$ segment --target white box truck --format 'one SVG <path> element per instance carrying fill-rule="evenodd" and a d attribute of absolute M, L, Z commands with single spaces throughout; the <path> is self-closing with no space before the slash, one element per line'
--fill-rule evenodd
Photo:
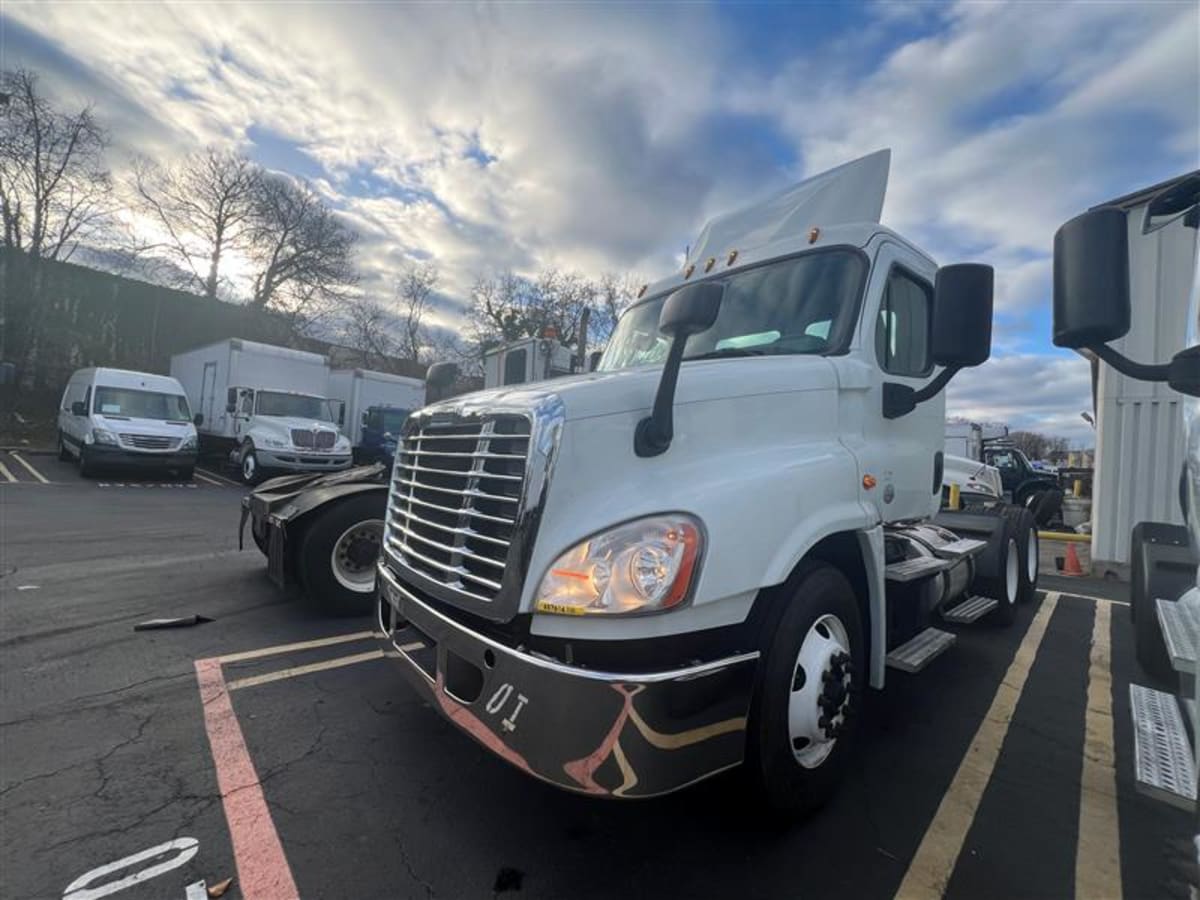
<path fill-rule="evenodd" d="M 327 395 L 337 404 L 338 421 L 342 431 L 351 441 L 353 456 L 357 464 L 381 461 L 390 463 L 395 453 L 397 440 L 402 426 L 409 413 L 426 405 L 426 392 L 424 380 L 363 369 L 336 369 L 329 374 Z"/>
<path fill-rule="evenodd" d="M 976 512 L 940 512 L 944 456 L 945 385 L 960 368 L 982 364 L 990 353 L 993 272 L 982 264 L 940 266 L 908 240 L 879 223 L 890 156 L 883 151 L 809 179 L 766 202 L 710 221 L 681 271 L 649 287 L 621 318 L 596 371 L 520 388 L 486 390 L 434 404 L 408 417 L 391 480 L 376 581 L 381 642 L 419 695 L 488 750 L 543 781 L 587 795 L 632 799 L 666 793 L 742 764 L 763 802 L 788 814 L 810 811 L 830 794 L 852 760 L 865 689 L 882 689 L 888 669 L 915 673 L 955 643 L 955 627 L 986 617 L 1006 625 L 1037 587 L 1037 533 L 1029 510 L 1001 503 Z"/>
<path fill-rule="evenodd" d="M 171 359 L 171 374 L 182 384 L 193 409 L 204 416 L 198 431 L 202 453 L 220 452 L 238 466 L 244 483 L 255 484 L 269 472 L 305 472 L 338 470 L 351 466 L 350 440 L 338 433 L 334 407 L 327 397 L 329 370 L 326 358 L 319 354 L 233 338 L 178 354 Z"/>

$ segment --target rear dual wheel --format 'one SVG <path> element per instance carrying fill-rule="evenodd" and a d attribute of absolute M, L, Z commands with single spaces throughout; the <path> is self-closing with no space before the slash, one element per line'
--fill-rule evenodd
<path fill-rule="evenodd" d="M 999 605 L 991 615 L 992 621 L 1002 625 L 1010 625 L 1015 621 L 1018 604 L 1030 602 L 1036 597 L 1039 563 L 1039 548 L 1036 521 L 1029 509 L 1020 506 L 1000 505 L 987 511 L 1004 521 L 1000 538 L 1002 551 L 997 575 L 977 579 L 975 588 L 980 594 L 998 599 Z"/>
<path fill-rule="evenodd" d="M 336 616 L 366 615 L 374 609 L 375 568 L 382 547 L 386 494 L 382 491 L 371 491 L 352 495 L 314 514 L 301 538 L 297 560 L 298 574 L 306 603 L 324 614 Z"/>

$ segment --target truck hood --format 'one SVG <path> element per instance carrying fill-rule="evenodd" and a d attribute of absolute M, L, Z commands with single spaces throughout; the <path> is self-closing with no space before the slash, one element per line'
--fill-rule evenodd
<path fill-rule="evenodd" d="M 661 375 L 662 367 L 654 366 L 578 375 L 529 385 L 503 387 L 463 395 L 433 404 L 426 409 L 465 413 L 501 410 L 533 410 L 554 397 L 561 401 L 567 421 L 572 421 L 648 409 L 652 406 Z M 828 389 L 836 386 L 836 374 L 829 360 L 816 356 L 783 355 L 684 362 L 680 372 L 676 394 L 676 405 L 765 394 Z"/>
<path fill-rule="evenodd" d="M 135 417 L 108 415 L 101 413 L 95 413 L 93 419 L 94 423 L 111 432 L 135 434 L 146 436 L 166 436 L 184 439 L 196 436 L 195 426 L 189 421 L 173 421 Z"/>
<path fill-rule="evenodd" d="M 337 426 L 333 423 L 309 418 L 268 416 L 256 415 L 254 420 L 256 427 L 263 427 L 288 433 L 293 429 L 306 430 L 316 429 L 337 432 Z"/>

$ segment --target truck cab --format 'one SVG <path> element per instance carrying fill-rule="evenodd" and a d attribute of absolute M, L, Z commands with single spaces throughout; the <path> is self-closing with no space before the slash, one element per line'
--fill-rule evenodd
<path fill-rule="evenodd" d="M 1036 492 L 1059 489 L 1058 481 L 1053 474 L 1036 469 L 1020 449 L 1010 444 L 985 444 L 983 452 L 983 461 L 999 470 L 1004 493 L 1015 503 L 1023 505 L 1029 501 Z"/>
<path fill-rule="evenodd" d="M 238 453 L 242 480 L 248 484 L 256 483 L 269 472 L 305 472 L 342 470 L 351 466 L 350 440 L 338 432 L 333 404 L 324 397 L 288 391 L 259 388 L 229 387 L 227 394 L 226 413 L 232 420 L 232 428 L 238 442 Z"/>
<path fill-rule="evenodd" d="M 405 421 L 412 410 L 400 407 L 384 406 L 373 406 L 362 413 L 360 441 L 356 449 L 357 463 L 362 464 L 377 462 L 384 462 L 389 464 L 393 461 L 402 429 Z"/>
<path fill-rule="evenodd" d="M 941 267 L 904 237 L 879 224 L 889 156 L 885 150 L 810 179 L 766 202 L 710 221 L 682 270 L 646 288 L 621 318 L 595 372 L 544 383 L 487 390 L 429 406 L 408 417 L 394 467 L 378 577 L 380 633 L 412 685 L 459 727 L 515 766 L 565 789 L 598 796 L 639 797 L 667 792 L 743 763 L 768 804 L 791 813 L 811 809 L 829 794 L 846 764 L 866 688 L 882 688 L 888 665 L 912 673 L 953 643 L 954 635 L 931 626 L 954 602 L 979 599 L 975 607 L 1006 623 L 1037 582 L 1029 513 L 963 516 L 942 515 L 944 386 L 958 369 L 984 362 L 990 346 L 992 272 L 980 264 Z"/>

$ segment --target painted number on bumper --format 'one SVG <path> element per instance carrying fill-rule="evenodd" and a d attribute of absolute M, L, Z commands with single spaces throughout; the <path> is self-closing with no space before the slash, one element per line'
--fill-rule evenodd
<path fill-rule="evenodd" d="M 497 689 L 485 704 L 485 710 L 493 716 L 498 715 L 503 711 L 515 692 L 512 685 L 506 682 Z M 515 732 L 517 719 L 525 705 L 529 702 L 526 696 L 518 692 L 515 698 L 515 704 L 509 714 L 501 720 L 500 727 L 506 732 L 511 733 Z"/>

